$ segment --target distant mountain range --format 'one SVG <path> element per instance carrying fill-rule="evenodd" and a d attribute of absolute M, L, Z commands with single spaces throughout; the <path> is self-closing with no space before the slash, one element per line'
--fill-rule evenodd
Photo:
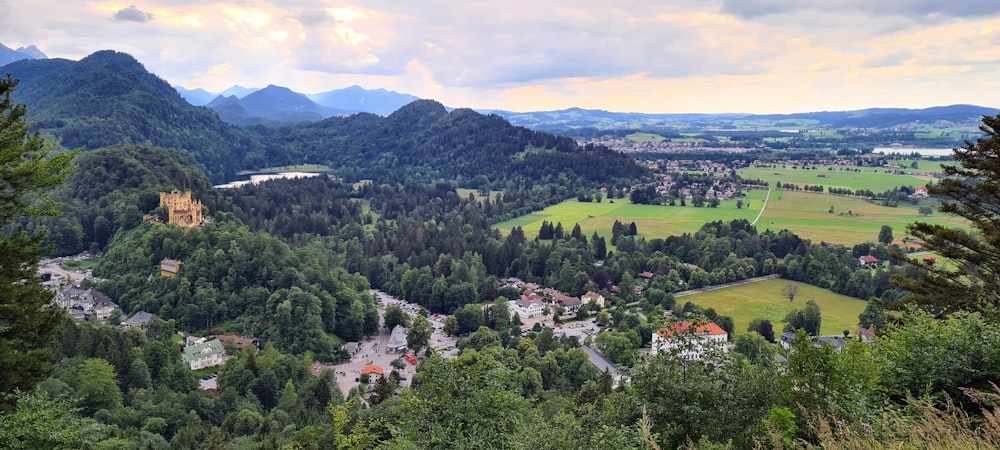
<path fill-rule="evenodd" d="M 0 44 L 0 66 L 2 66 L 17 61 L 29 59 L 47 59 L 47 56 L 39 50 L 36 46 L 32 45 L 25 47 L 21 47 L 15 50 Z"/>
<path fill-rule="evenodd" d="M 370 90 L 355 86 L 313 94 L 302 94 L 285 87 L 270 85 L 262 89 L 233 86 L 217 94 L 199 88 L 190 90 L 178 86 L 174 87 L 191 105 L 207 106 L 217 111 L 223 120 L 231 124 L 242 125 L 307 122 L 315 121 L 334 116 L 365 112 L 383 115 L 387 115 L 420 98 L 383 89 Z"/>
<path fill-rule="evenodd" d="M 561 130 L 585 128 L 610 129 L 668 129 L 679 132 L 690 131 L 701 131 L 707 128 L 718 129 L 747 129 L 747 122 L 757 122 L 766 127 L 784 127 L 791 130 L 810 129 L 838 129 L 861 128 L 884 129 L 919 123 L 926 124 L 945 122 L 956 125 L 978 125 L 983 115 L 996 115 L 1000 109 L 973 105 L 952 105 L 917 109 L 893 108 L 873 108 L 849 111 L 828 111 L 785 114 L 759 114 L 737 113 L 704 114 L 694 113 L 666 114 L 625 113 L 573 108 L 553 111 L 531 112 L 515 112 L 500 110 L 483 111 L 501 115 L 513 124 L 534 129 L 557 132 Z"/>

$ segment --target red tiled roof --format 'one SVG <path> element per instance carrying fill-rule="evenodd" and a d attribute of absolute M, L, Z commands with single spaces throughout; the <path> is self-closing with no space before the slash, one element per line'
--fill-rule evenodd
<path fill-rule="evenodd" d="M 380 366 L 374 365 L 369 365 L 361 370 L 361 374 L 376 374 L 382 376 L 384 371 Z"/>
<path fill-rule="evenodd" d="M 878 259 L 872 256 L 861 256 L 860 260 L 865 263 L 874 263 L 878 262 Z"/>
<path fill-rule="evenodd" d="M 664 327 L 656 332 L 662 337 L 669 337 L 677 333 L 689 332 L 690 328 L 694 325 L 694 322 L 689 321 L 679 322 L 669 327 Z M 697 336 L 714 335 L 723 335 L 728 333 L 718 325 L 713 322 L 708 322 L 693 331 L 693 334 Z"/>

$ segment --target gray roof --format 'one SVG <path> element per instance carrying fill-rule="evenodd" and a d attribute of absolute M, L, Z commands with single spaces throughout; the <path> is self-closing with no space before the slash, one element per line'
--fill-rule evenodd
<path fill-rule="evenodd" d="M 155 315 L 144 311 L 138 311 L 130 317 L 125 321 L 124 320 L 123 325 L 128 326 L 137 326 L 141 327 L 150 324 L 156 317 Z"/>
<path fill-rule="evenodd" d="M 407 329 L 397 324 L 391 332 L 387 345 L 387 349 L 399 349 L 407 347 L 407 341 L 406 339 Z"/>
<path fill-rule="evenodd" d="M 595 349 L 589 346 L 584 346 L 582 347 L 587 353 L 591 363 L 601 374 L 607 370 L 612 377 L 618 377 L 618 371 L 614 363 L 607 359 L 605 356 Z"/>

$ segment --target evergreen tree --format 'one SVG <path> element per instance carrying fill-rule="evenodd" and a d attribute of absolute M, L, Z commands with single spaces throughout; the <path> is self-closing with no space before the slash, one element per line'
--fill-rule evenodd
<path fill-rule="evenodd" d="M 887 308 L 900 309 L 911 304 L 939 316 L 947 315 L 960 310 L 978 311 L 1000 307 L 1000 197 L 996 197 L 1000 188 L 1000 119 L 1000 115 L 993 117 L 985 116 L 980 129 L 985 135 L 974 142 L 968 140 L 963 147 L 954 150 L 953 159 L 959 164 L 942 166 L 947 177 L 929 188 L 930 194 L 945 199 L 939 208 L 941 212 L 965 218 L 972 231 L 921 222 L 908 226 L 909 234 L 924 241 L 926 247 L 954 264 L 926 264 L 919 258 L 908 258 L 906 262 L 919 268 L 917 279 L 897 277 L 893 280 L 896 286 L 912 293 L 899 302 L 882 302 Z"/>
<path fill-rule="evenodd" d="M 38 263 L 43 253 L 42 242 L 45 233 L 27 231 L 16 223 L 19 218 L 54 215 L 54 202 L 45 194 L 45 190 L 62 182 L 69 171 L 74 152 L 50 155 L 51 145 L 43 140 L 39 132 L 31 133 L 25 119 L 27 107 L 13 103 L 11 94 L 17 83 L 9 76 L 0 80 L 0 331 L 0 403 L 9 404 L 15 400 L 10 396 L 16 389 L 27 390 L 47 376 L 51 369 L 52 345 L 58 332 L 63 329 L 64 312 L 58 308 L 49 307 L 54 295 L 42 286 L 36 276 Z"/>

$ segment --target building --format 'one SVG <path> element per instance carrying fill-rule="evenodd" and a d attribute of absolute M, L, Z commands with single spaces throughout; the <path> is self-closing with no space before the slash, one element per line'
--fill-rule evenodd
<path fill-rule="evenodd" d="M 194 200 L 193 201 L 191 191 L 186 191 L 182 193 L 176 189 L 168 193 L 164 192 L 160 192 L 160 206 L 166 209 L 168 216 L 168 224 L 184 227 L 190 227 L 199 226 L 204 223 L 204 219 L 202 215 L 202 205 L 200 201 Z"/>
<path fill-rule="evenodd" d="M 517 313 L 522 318 L 533 318 L 542 316 L 545 306 L 543 302 L 535 300 L 518 300 L 514 301 L 509 301 L 511 313 Z"/>
<path fill-rule="evenodd" d="M 221 335 L 217 338 L 222 342 L 224 346 L 230 346 L 237 351 L 241 351 L 248 347 L 253 349 L 256 352 L 260 348 L 258 339 L 256 338 L 234 335 Z"/>
<path fill-rule="evenodd" d="M 390 334 L 386 349 L 387 352 L 405 352 L 407 347 L 407 329 L 397 323 L 393 328 Z"/>
<path fill-rule="evenodd" d="M 135 327 L 144 330 L 148 329 L 151 324 L 158 318 L 155 315 L 144 311 L 138 311 L 122 323 L 121 326 L 126 329 Z"/>
<path fill-rule="evenodd" d="M 222 342 L 218 338 L 209 340 L 184 347 L 182 354 L 182 361 L 189 366 L 190 370 L 199 370 L 205 368 L 220 366 L 225 363 L 228 357 L 225 352 Z"/>
<path fill-rule="evenodd" d="M 382 367 L 375 365 L 369 365 L 365 367 L 360 371 L 361 376 L 366 374 L 370 376 L 375 375 L 379 377 L 383 377 L 384 371 Z M 369 381 L 374 381 L 373 379 Z"/>
<path fill-rule="evenodd" d="M 176 276 L 182 263 L 182 261 L 165 258 L 160 262 L 160 275 L 166 277 L 172 277 Z"/>
<path fill-rule="evenodd" d="M 877 267 L 879 260 L 872 256 L 867 255 L 859 257 L 859 262 L 862 267 L 874 268 Z"/>
<path fill-rule="evenodd" d="M 651 350 L 654 355 L 663 351 L 678 349 L 675 353 L 682 359 L 700 359 L 713 346 L 721 346 L 728 341 L 728 333 L 718 325 L 713 322 L 704 322 L 698 323 L 690 321 L 682 321 L 655 331 L 652 335 Z"/>
<path fill-rule="evenodd" d="M 605 309 L 605 298 L 600 294 L 591 291 L 587 291 L 581 298 L 582 303 L 588 304 L 593 300 L 601 309 Z"/>
<path fill-rule="evenodd" d="M 114 310 L 119 306 L 103 293 L 93 289 L 87 289 L 73 285 L 69 285 L 57 291 L 55 300 L 57 305 L 66 310 L 69 315 L 76 320 L 86 320 L 93 317 L 102 322 L 106 322 Z"/>
<path fill-rule="evenodd" d="M 563 307 L 566 313 L 575 313 L 579 309 L 582 304 L 582 302 L 579 298 L 575 297 L 568 296 L 561 293 L 557 293 L 552 296 L 553 302 Z"/>

